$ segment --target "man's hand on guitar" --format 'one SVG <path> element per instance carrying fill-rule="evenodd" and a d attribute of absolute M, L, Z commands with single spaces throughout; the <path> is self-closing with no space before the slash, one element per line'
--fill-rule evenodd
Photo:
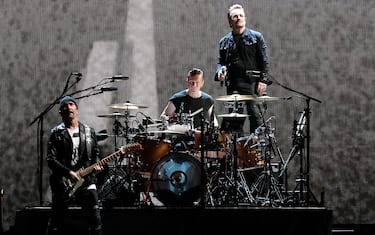
<path fill-rule="evenodd" d="M 97 164 L 95 165 L 93 170 L 95 171 L 93 172 L 99 172 L 105 169 L 104 168 L 101 164 Z"/>
<path fill-rule="evenodd" d="M 69 174 L 70 174 L 70 178 L 75 181 L 77 181 L 81 179 L 80 175 L 73 171 L 70 171 Z"/>

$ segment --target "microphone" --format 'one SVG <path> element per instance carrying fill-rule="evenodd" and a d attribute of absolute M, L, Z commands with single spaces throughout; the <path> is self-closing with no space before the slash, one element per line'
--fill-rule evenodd
<path fill-rule="evenodd" d="M 226 66 L 222 66 L 221 68 L 221 72 L 224 76 L 225 77 L 224 80 L 226 80 L 227 68 Z M 220 86 L 223 86 L 224 82 L 225 81 L 221 81 L 220 84 Z"/>
<path fill-rule="evenodd" d="M 100 91 L 104 92 L 105 91 L 114 91 L 119 90 L 115 87 L 104 87 L 100 88 Z"/>
<path fill-rule="evenodd" d="M 112 81 L 117 80 L 127 80 L 130 78 L 128 76 L 120 75 L 115 75 L 111 77 L 107 77 L 103 79 L 111 79 Z"/>

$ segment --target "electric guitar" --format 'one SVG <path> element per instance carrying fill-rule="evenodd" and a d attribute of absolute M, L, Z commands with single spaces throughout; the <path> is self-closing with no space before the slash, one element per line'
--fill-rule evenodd
<path fill-rule="evenodd" d="M 85 168 L 81 169 L 75 172 L 81 177 L 79 181 L 74 181 L 68 178 L 64 177 L 63 178 L 63 183 L 66 188 L 66 193 L 69 198 L 72 197 L 78 188 L 81 187 L 84 181 L 84 177 L 92 173 L 93 173 L 94 169 L 95 166 L 100 165 L 105 166 L 103 165 L 122 155 L 128 154 L 136 151 L 141 149 L 142 148 L 141 144 L 137 143 L 133 143 L 135 144 L 130 144 L 120 147 L 120 149 L 97 162 Z"/>

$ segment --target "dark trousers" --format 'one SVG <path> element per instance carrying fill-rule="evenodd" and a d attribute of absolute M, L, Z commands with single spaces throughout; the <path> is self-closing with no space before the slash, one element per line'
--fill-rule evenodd
<path fill-rule="evenodd" d="M 250 133 L 254 133 L 255 131 L 263 122 L 260 112 L 261 111 L 259 106 L 253 101 L 242 101 L 245 102 L 247 113 L 249 115 L 248 120 L 249 118 L 249 131 Z M 237 112 L 243 114 L 244 112 L 244 107 L 239 107 L 241 108 L 238 108 Z M 230 113 L 234 111 L 233 110 L 231 107 L 229 110 Z"/>
<path fill-rule="evenodd" d="M 88 234 L 93 235 L 102 235 L 102 224 L 99 205 L 98 202 L 98 194 L 96 190 L 89 189 L 83 188 L 79 188 L 76 192 L 73 200 L 67 200 L 64 194 L 55 192 L 56 193 L 52 193 L 52 209 L 50 218 L 48 224 L 47 228 L 46 235 L 65 234 L 64 229 L 64 220 L 69 205 L 77 204 L 81 206 L 88 221 L 89 228 L 88 229 Z"/>

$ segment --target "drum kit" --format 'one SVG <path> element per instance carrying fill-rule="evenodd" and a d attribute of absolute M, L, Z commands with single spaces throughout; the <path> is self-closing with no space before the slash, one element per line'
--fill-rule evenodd
<path fill-rule="evenodd" d="M 244 121 L 249 115 L 236 112 L 239 102 L 253 100 L 259 102 L 281 101 L 286 98 L 263 96 L 258 97 L 236 94 L 225 96 L 218 96 L 216 100 L 232 103 L 232 113 L 216 115 L 223 120 L 220 127 L 216 127 L 210 122 L 204 122 L 200 128 L 194 128 L 192 124 L 193 117 L 203 110 L 188 114 L 179 114 L 170 118 L 168 123 L 158 120 L 154 120 L 138 110 L 148 106 L 128 102 L 109 105 L 111 108 L 123 110 L 107 114 L 98 115 L 98 117 L 114 119 L 114 136 L 118 138 L 125 138 L 126 143 L 139 143 L 143 146 L 140 151 L 123 156 L 126 160 L 124 164 L 114 164 L 99 191 L 99 195 L 103 203 L 114 200 L 122 205 L 149 206 L 159 205 L 164 206 L 236 206 L 240 205 L 259 206 L 279 206 L 284 204 L 288 197 L 284 186 L 283 177 L 286 167 L 275 137 L 275 130 L 272 126 L 273 117 L 266 120 L 254 132 L 247 136 L 240 136 Z M 143 118 L 141 123 L 135 128 L 130 127 L 130 118 L 137 118 L 138 114 L 142 114 Z M 130 110 L 137 110 L 137 115 L 130 115 Z M 121 125 L 120 119 L 124 119 L 125 126 Z M 117 144 L 115 137 L 115 149 Z"/>

